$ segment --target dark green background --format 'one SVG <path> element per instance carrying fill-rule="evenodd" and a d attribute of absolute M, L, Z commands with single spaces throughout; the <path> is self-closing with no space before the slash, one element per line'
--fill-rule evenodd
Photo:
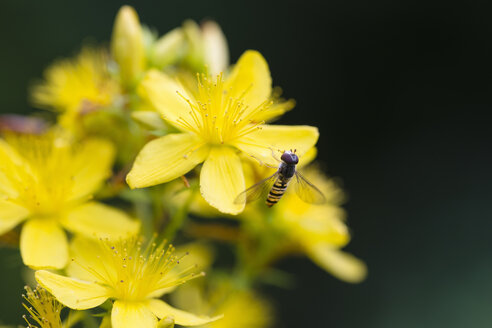
<path fill-rule="evenodd" d="M 336 280 L 304 259 L 286 260 L 279 265 L 299 277 L 295 291 L 270 288 L 265 290 L 278 306 L 279 327 L 455 328 L 492 326 L 492 208 L 491 169 L 492 165 L 490 124 L 492 73 L 492 11 L 483 1 L 450 2 L 382 1 L 203 1 L 145 1 L 133 2 L 142 20 L 162 33 L 178 25 L 185 19 L 214 18 L 220 23 L 228 38 L 233 62 L 246 48 L 258 49 L 268 59 L 276 86 L 282 86 L 286 96 L 297 99 L 297 108 L 282 119 L 280 123 L 317 125 L 320 129 L 319 154 L 330 175 L 342 178 L 350 198 L 346 206 L 353 235 L 349 250 L 366 261 L 370 271 L 368 279 L 360 285 L 349 285 Z M 73 55 L 84 40 L 109 41 L 115 12 L 124 3 L 113 1 L 3 1 L 0 5 L 0 112 L 26 113 L 32 110 L 27 103 L 27 87 L 53 59 Z M 14 251 L 1 251 L 0 318 L 9 324 L 20 318 L 21 279 L 13 279 L 20 265 Z"/>

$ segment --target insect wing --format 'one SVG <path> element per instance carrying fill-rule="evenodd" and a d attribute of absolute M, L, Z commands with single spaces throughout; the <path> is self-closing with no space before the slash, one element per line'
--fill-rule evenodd
<path fill-rule="evenodd" d="M 294 187 L 296 192 L 299 197 L 300 198 L 307 203 L 316 204 L 322 204 L 326 202 L 326 198 L 322 192 L 302 175 L 297 171 L 295 172 Z"/>
<path fill-rule="evenodd" d="M 248 188 L 237 196 L 234 202 L 236 204 L 240 204 L 245 202 L 248 203 L 256 200 L 262 197 L 266 199 L 266 198 L 274 183 L 278 176 L 278 171 L 272 175 L 262 180 Z"/>

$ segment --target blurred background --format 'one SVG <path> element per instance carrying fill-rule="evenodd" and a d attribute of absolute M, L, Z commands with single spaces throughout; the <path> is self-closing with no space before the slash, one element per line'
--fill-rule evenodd
<path fill-rule="evenodd" d="M 34 110 L 27 102 L 28 85 L 42 76 L 42 70 L 55 59 L 74 55 L 84 41 L 109 42 L 114 17 L 121 4 L 134 5 L 143 23 L 158 29 L 161 34 L 179 25 L 188 17 L 198 21 L 208 18 L 218 21 L 228 39 L 233 63 L 245 49 L 257 49 L 265 56 L 270 66 L 275 85 L 282 86 L 285 97 L 297 99 L 297 107 L 281 119 L 280 123 L 317 125 L 320 129 L 319 155 L 329 175 L 340 178 L 350 198 L 345 205 L 353 238 L 347 250 L 367 262 L 369 269 L 368 279 L 359 285 L 346 284 L 330 276 L 306 259 L 287 259 L 278 265 L 298 277 L 295 290 L 268 287 L 263 291 L 277 306 L 278 327 L 402 328 L 411 327 L 492 327 L 492 138 L 490 113 L 492 105 L 492 10 L 482 2 L 355 1 L 225 1 L 52 1 L 3 0 L 0 11 L 0 113 L 28 113 Z M 16 250 L 0 249 L 0 323 L 21 323 L 22 278 L 17 277 L 21 263 Z M 19 295 L 13 299 L 4 295 Z"/>

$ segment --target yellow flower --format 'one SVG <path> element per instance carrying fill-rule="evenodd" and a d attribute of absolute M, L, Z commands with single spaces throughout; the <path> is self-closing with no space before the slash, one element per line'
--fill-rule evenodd
<path fill-rule="evenodd" d="M 284 233 L 286 237 L 300 247 L 312 261 L 328 272 L 340 279 L 352 283 L 359 282 L 365 278 L 367 271 L 365 264 L 360 260 L 351 255 L 339 250 L 349 243 L 350 237 L 348 229 L 345 223 L 345 212 L 339 206 L 343 196 L 341 191 L 334 182 L 328 179 L 315 169 L 305 171 L 305 176 L 323 191 L 328 200 L 327 204 L 319 205 L 314 205 L 306 203 L 299 198 L 293 190 L 288 189 L 282 200 L 272 208 L 273 214 L 272 224 Z"/>
<path fill-rule="evenodd" d="M 111 313 L 112 328 L 157 327 L 157 318 L 173 317 L 175 322 L 180 325 L 191 326 L 201 325 L 220 318 L 200 317 L 172 307 L 158 298 L 171 287 L 182 284 L 189 280 L 204 275 L 195 273 L 195 266 L 187 267 L 181 270 L 179 275 L 168 275 L 179 263 L 180 257 L 173 255 L 174 249 L 171 245 L 167 247 L 162 243 L 158 245 L 151 243 L 145 248 L 135 239 L 124 241 L 111 242 L 106 240 L 92 241 L 79 238 L 75 240 L 72 246 L 72 253 L 75 261 L 69 266 L 68 273 L 75 278 L 66 277 L 42 270 L 35 273 L 36 280 L 63 304 L 73 309 L 87 309 L 96 307 L 110 298 L 115 300 Z"/>
<path fill-rule="evenodd" d="M 30 287 L 26 286 L 26 294 L 22 295 L 28 304 L 23 304 L 24 308 L 29 312 L 29 316 L 23 316 L 28 325 L 29 328 L 34 328 L 38 327 L 43 328 L 64 328 L 60 316 L 63 305 L 60 303 L 50 294 L 44 289 L 38 286 L 33 291 Z M 34 320 L 38 326 L 32 325 L 29 320 Z"/>
<path fill-rule="evenodd" d="M 202 162 L 204 163 L 200 175 L 200 189 L 202 195 L 208 203 L 225 213 L 237 214 L 243 210 L 244 204 L 233 203 L 237 195 L 246 188 L 239 152 L 243 152 L 267 163 L 272 163 L 272 149 L 294 149 L 301 155 L 314 145 L 318 138 L 318 131 L 315 127 L 305 126 L 276 126 L 264 124 L 263 117 L 270 108 L 272 91 L 270 74 L 267 63 L 257 51 L 247 51 L 241 57 L 229 76 L 223 80 L 222 74 L 214 78 L 203 76 L 199 77 L 196 92 L 188 91 L 173 79 L 157 71 L 150 71 L 142 82 L 141 86 L 144 93 L 166 121 L 178 128 L 181 132 L 167 135 L 156 139 L 146 144 L 137 157 L 132 169 L 127 177 L 128 184 L 133 188 L 146 187 L 170 181 L 186 173 Z"/>
<path fill-rule="evenodd" d="M 60 124 L 66 128 L 72 129 L 77 123 L 81 115 L 87 114 L 102 107 L 110 106 L 120 91 L 117 83 L 112 80 L 107 69 L 108 55 L 102 50 L 98 50 L 91 48 L 84 48 L 76 58 L 72 59 L 66 59 L 56 62 L 45 71 L 45 80 L 35 85 L 32 91 L 32 100 L 35 105 L 39 107 L 54 110 L 62 114 L 59 119 Z"/>
<path fill-rule="evenodd" d="M 76 145 L 58 133 L 50 132 L 39 136 L 10 136 L 6 140 L 0 139 L 0 234 L 7 232 L 23 221 L 27 220 L 23 225 L 20 238 L 21 255 L 25 264 L 35 268 L 47 267 L 52 268 L 63 268 L 68 261 L 68 248 L 67 237 L 63 229 L 90 237 L 100 236 L 117 238 L 136 233 L 139 228 L 139 223 L 132 220 L 121 211 L 91 200 L 91 194 L 96 191 L 110 174 L 114 155 L 114 150 L 111 144 L 102 140 L 91 139 Z"/>

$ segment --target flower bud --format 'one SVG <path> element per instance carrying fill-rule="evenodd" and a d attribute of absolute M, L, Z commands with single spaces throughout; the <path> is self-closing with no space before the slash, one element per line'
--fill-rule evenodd
<path fill-rule="evenodd" d="M 167 66 L 175 64 L 183 55 L 186 45 L 185 40 L 185 36 L 181 28 L 175 28 L 158 39 L 153 45 L 151 49 L 150 56 L 150 61 L 152 65 L 157 67 L 161 69 Z"/>
<path fill-rule="evenodd" d="M 182 62 L 194 71 L 201 72 L 205 72 L 204 50 L 203 52 L 204 47 L 202 34 L 200 28 L 197 23 L 191 20 L 188 20 L 183 23 L 183 31 L 187 42 L 187 46 L 186 55 Z"/>
<path fill-rule="evenodd" d="M 205 64 L 207 65 L 209 74 L 213 76 L 225 71 L 229 64 L 229 55 L 227 41 L 219 25 L 213 21 L 207 21 L 201 25 L 202 31 L 204 51 L 204 56 Z"/>
<path fill-rule="evenodd" d="M 142 30 L 137 14 L 133 8 L 129 6 L 122 6 L 116 17 L 113 29 L 113 33 L 111 43 L 111 51 L 114 59 L 119 66 L 121 81 L 123 85 L 127 88 L 133 87 L 137 79 L 144 69 L 145 63 L 145 54 Z"/>

